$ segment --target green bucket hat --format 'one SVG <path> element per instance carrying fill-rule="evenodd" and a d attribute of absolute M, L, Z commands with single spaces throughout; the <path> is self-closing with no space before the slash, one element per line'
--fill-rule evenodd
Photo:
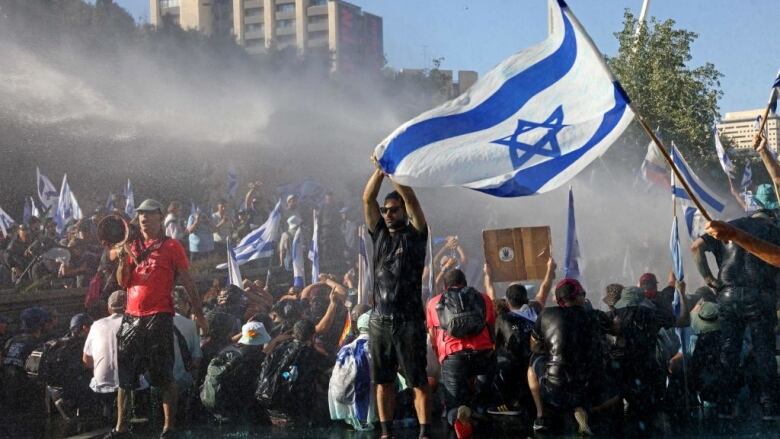
<path fill-rule="evenodd" d="M 757 187 L 756 192 L 754 199 L 759 203 L 762 208 L 767 209 L 776 209 L 780 208 L 776 196 L 774 192 L 774 188 L 769 184 L 762 184 Z"/>
<path fill-rule="evenodd" d="M 618 309 L 629 307 L 638 306 L 645 300 L 644 292 L 641 288 L 634 286 L 629 286 L 631 287 L 626 287 L 622 290 L 620 298 L 615 304 L 614 307 Z"/>
<path fill-rule="evenodd" d="M 712 302 L 703 302 L 699 307 L 698 311 L 691 314 L 691 325 L 695 334 L 703 334 L 715 331 L 720 330 L 719 312 L 719 308 L 717 304 Z"/>

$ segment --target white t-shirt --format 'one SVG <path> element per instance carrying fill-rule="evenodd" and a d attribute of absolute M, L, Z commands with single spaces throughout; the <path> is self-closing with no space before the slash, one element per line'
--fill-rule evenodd
<path fill-rule="evenodd" d="M 122 314 L 112 314 L 93 323 L 87 336 L 83 352 L 93 358 L 93 377 L 90 383 L 90 388 L 97 393 L 111 393 L 116 391 L 118 387 L 117 348 L 117 337 L 122 321 Z"/>
<path fill-rule="evenodd" d="M 202 358 L 202 353 L 200 345 L 200 337 L 196 325 L 194 321 L 177 313 L 174 317 L 174 324 L 184 338 L 192 359 L 196 359 Z M 174 378 L 178 384 L 185 385 L 191 384 L 193 377 L 185 368 L 176 334 L 174 334 L 174 347 L 175 353 Z"/>

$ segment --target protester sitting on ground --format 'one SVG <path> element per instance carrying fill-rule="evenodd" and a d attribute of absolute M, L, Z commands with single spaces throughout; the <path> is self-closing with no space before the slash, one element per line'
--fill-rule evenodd
<path fill-rule="evenodd" d="M 201 349 L 202 357 L 201 364 L 206 365 L 223 349 L 231 344 L 231 338 L 234 333 L 235 319 L 232 315 L 219 311 L 212 310 L 206 315 L 206 319 L 209 329 L 202 341 Z M 201 385 L 206 373 L 206 368 L 199 368 L 199 377 L 196 383 L 196 387 Z"/>
<path fill-rule="evenodd" d="M 288 337 L 291 336 L 294 324 L 298 321 L 302 314 L 301 304 L 296 300 L 279 300 L 273 307 L 271 313 L 271 317 L 274 324 L 270 334 L 273 339 L 283 335 Z"/>
<path fill-rule="evenodd" d="M 374 422 L 378 420 L 375 397 L 370 378 L 370 355 L 368 347 L 369 338 L 368 333 L 370 310 L 360 315 L 357 321 L 356 327 L 359 332 L 358 337 L 341 348 L 336 356 L 336 362 L 330 379 L 328 395 L 328 402 L 331 419 L 336 420 L 343 420 L 356 430 L 372 430 Z"/>
<path fill-rule="evenodd" d="M 586 410 L 586 390 L 592 379 L 593 370 L 587 366 L 591 364 L 593 352 L 600 352 L 592 320 L 583 306 L 585 302 L 585 291 L 577 280 L 567 278 L 560 281 L 555 287 L 555 298 L 558 306 L 544 308 L 537 319 L 531 338 L 531 349 L 533 353 L 528 373 L 529 386 L 536 409 L 536 419 L 533 426 L 534 430 L 544 430 L 550 427 L 548 408 L 563 414 L 573 411 L 580 433 L 591 434 Z"/>
<path fill-rule="evenodd" d="M 698 393 L 700 400 L 715 404 L 718 399 L 718 394 L 721 389 L 722 375 L 723 371 L 719 368 L 719 358 L 721 354 L 721 336 L 718 304 L 710 301 L 703 301 L 695 307 L 691 315 L 693 332 L 696 336 L 695 346 L 692 353 L 689 378 L 692 390 Z"/>
<path fill-rule="evenodd" d="M 276 346 L 265 359 L 259 376 L 256 397 L 263 407 L 291 420 L 308 422 L 309 424 L 322 422 L 328 418 L 327 396 L 329 373 L 334 361 L 314 347 L 315 325 L 306 319 L 296 322 L 293 328 L 293 338 Z"/>
<path fill-rule="evenodd" d="M 92 325 L 86 339 L 83 351 L 82 360 L 85 366 L 93 371 L 89 386 L 92 391 L 96 393 L 104 410 L 103 415 L 107 416 L 111 409 L 118 386 L 117 349 L 117 337 L 126 305 L 126 293 L 120 289 L 111 294 L 108 300 L 108 306 L 109 316 L 95 321 Z"/>
<path fill-rule="evenodd" d="M 211 413 L 220 419 L 239 420 L 245 420 L 255 424 L 269 424 L 267 414 L 260 405 L 254 402 L 254 389 L 253 384 L 257 382 L 264 358 L 263 346 L 271 340 L 262 322 L 249 322 L 242 326 L 241 337 L 236 344 L 227 346 L 214 357 L 208 365 L 204 381 L 200 389 L 200 400 L 204 407 Z"/>
<path fill-rule="evenodd" d="M 231 284 L 221 291 L 217 297 L 217 301 L 216 305 L 213 309 L 213 311 L 222 312 L 234 316 L 235 322 L 233 329 L 233 333 L 237 333 L 240 332 L 241 322 L 243 318 L 246 305 L 244 297 L 244 291 L 239 287 Z"/>
<path fill-rule="evenodd" d="M 48 312 L 39 307 L 31 307 L 22 311 L 19 318 L 21 325 L 21 332 L 7 340 L 2 351 L 3 381 L 2 392 L 4 407 L 15 407 L 17 412 L 24 415 L 37 412 L 36 408 L 40 407 L 40 400 L 35 397 L 41 393 L 35 391 L 35 385 L 29 378 L 25 370 L 25 363 L 32 352 L 44 341 L 43 334 L 45 323 L 50 318 Z"/>
<path fill-rule="evenodd" d="M 492 301 L 487 295 L 479 292 L 467 285 L 465 275 L 460 269 L 452 269 L 444 273 L 442 280 L 446 291 L 431 298 L 426 305 L 426 320 L 433 347 L 441 366 L 441 377 L 440 382 L 444 390 L 445 407 L 448 422 L 454 428 L 458 439 L 473 437 L 473 430 L 470 418 L 471 410 L 478 409 L 484 413 L 486 399 L 485 395 L 492 386 L 495 361 L 494 345 L 492 336 L 495 320 Z M 470 389 L 470 383 L 479 375 L 486 376 L 481 382 L 485 388 Z"/>
<path fill-rule="evenodd" d="M 78 409 L 86 406 L 92 399 L 94 395 L 89 386 L 92 374 L 82 361 L 85 343 L 93 321 L 87 313 L 81 313 L 73 316 L 70 322 L 68 335 L 60 339 L 47 342 L 43 348 L 39 370 L 39 376 L 45 383 L 54 405 L 65 420 L 69 420 L 75 416 Z"/>

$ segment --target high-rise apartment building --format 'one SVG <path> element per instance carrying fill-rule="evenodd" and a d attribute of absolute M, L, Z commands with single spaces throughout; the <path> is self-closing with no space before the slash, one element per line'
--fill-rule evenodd
<path fill-rule="evenodd" d="M 758 117 L 763 115 L 764 109 L 757 109 L 755 110 L 750 110 L 726 113 L 722 120 L 717 126 L 719 133 L 723 136 L 732 140 L 736 149 L 752 148 L 754 137 L 757 131 L 756 126 L 756 122 Z M 778 151 L 778 139 L 780 139 L 780 118 L 775 114 L 770 114 L 766 123 L 768 134 L 767 144 L 770 149 L 776 152 Z"/>
<path fill-rule="evenodd" d="M 254 54 L 273 49 L 295 48 L 302 54 L 320 52 L 332 58 L 332 69 L 347 72 L 359 68 L 379 69 L 384 65 L 383 42 L 383 26 L 381 17 L 362 11 L 360 7 L 340 0 L 151 0 L 151 24 L 157 26 L 169 23 L 180 26 L 185 29 L 196 29 L 206 33 L 229 32 L 235 36 L 237 42 L 245 47 L 248 52 Z"/>

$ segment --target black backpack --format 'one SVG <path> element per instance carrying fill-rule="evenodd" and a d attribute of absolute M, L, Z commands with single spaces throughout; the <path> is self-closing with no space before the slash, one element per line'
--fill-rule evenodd
<path fill-rule="evenodd" d="M 71 384 L 80 378 L 84 371 L 82 363 L 82 355 L 84 344 L 84 339 L 79 337 L 65 337 L 48 341 L 34 350 L 27 359 L 25 363 L 25 370 L 31 378 L 44 382 L 48 385 L 60 387 Z"/>
<path fill-rule="evenodd" d="M 207 372 L 203 383 L 200 390 L 200 398 L 204 407 L 213 413 L 222 415 L 226 415 L 231 403 L 234 398 L 232 394 L 234 380 L 232 379 L 238 365 L 243 361 L 243 354 L 240 349 L 234 346 L 229 346 L 212 359 L 207 368 Z"/>
<path fill-rule="evenodd" d="M 298 359 L 305 346 L 297 340 L 291 340 L 277 347 L 263 362 L 259 376 L 256 392 L 256 398 L 264 408 L 283 409 L 291 407 L 295 403 L 299 382 Z"/>
<path fill-rule="evenodd" d="M 436 307 L 437 314 L 439 321 L 439 326 L 451 336 L 457 338 L 461 338 L 478 335 L 482 332 L 486 325 L 486 306 L 485 301 L 480 293 L 471 287 L 466 287 L 459 289 L 450 289 L 442 294 Z"/>

